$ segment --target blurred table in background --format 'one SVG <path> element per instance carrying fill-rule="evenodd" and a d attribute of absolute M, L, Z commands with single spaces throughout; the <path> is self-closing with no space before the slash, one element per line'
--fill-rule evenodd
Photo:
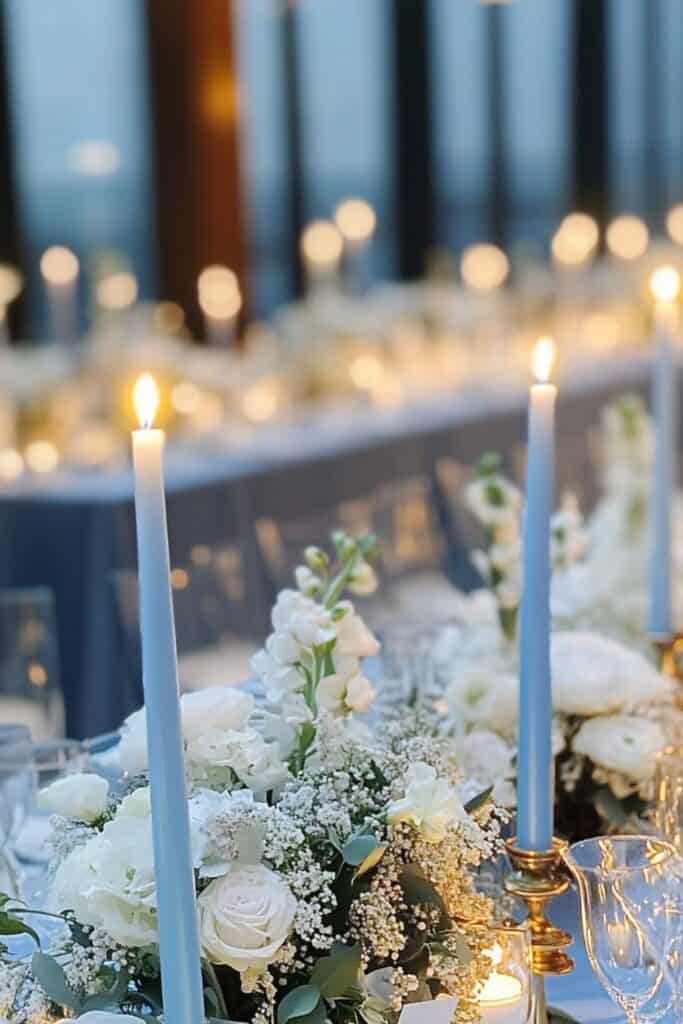
<path fill-rule="evenodd" d="M 189 451 L 169 445 L 167 471 L 170 543 L 178 590 L 188 584 L 188 570 L 207 564 L 212 551 L 218 550 L 218 567 L 237 557 L 242 593 L 231 612 L 230 633 L 256 639 L 264 634 L 274 590 L 257 543 L 255 524 L 261 518 L 298 520 L 369 493 L 381 483 L 434 472 L 436 460 L 445 454 L 471 466 L 485 450 L 497 450 L 518 458 L 525 428 L 526 389 L 514 382 L 507 386 L 503 380 L 397 408 L 318 414 L 296 424 L 263 432 L 234 452 L 207 446 Z M 0 510 L 5 586 L 49 585 L 55 594 L 68 733 L 77 737 L 112 729 L 141 699 L 137 674 L 126 649 L 116 599 L 116 573 L 136 566 L 131 470 L 127 468 L 95 472 L 60 470 L 41 476 L 24 476 L 3 488 Z M 591 465 L 585 430 L 596 421 L 602 404 L 626 388 L 644 387 L 647 379 L 647 357 L 636 353 L 616 363 L 578 373 L 562 388 L 559 408 L 561 444 L 558 487 L 582 485 L 586 502 L 590 502 Z"/>

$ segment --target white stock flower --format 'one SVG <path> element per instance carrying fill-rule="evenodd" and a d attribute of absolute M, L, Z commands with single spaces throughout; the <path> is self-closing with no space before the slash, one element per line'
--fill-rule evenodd
<path fill-rule="evenodd" d="M 185 694 L 181 698 L 181 720 L 183 737 L 186 744 L 198 739 L 209 730 L 238 730 L 244 727 L 252 712 L 254 705 L 253 697 L 238 688 L 230 687 L 216 687 Z M 121 766 L 128 775 L 139 774 L 147 769 L 147 748 L 146 713 L 144 707 L 128 717 L 124 723 L 119 749 Z"/>
<path fill-rule="evenodd" d="M 648 781 L 653 777 L 656 754 L 666 745 L 666 737 L 659 723 L 638 716 L 621 714 L 592 718 L 583 723 L 571 743 L 574 752 L 588 757 L 597 765 L 608 770 L 621 773 L 630 779 L 640 782 Z"/>
<path fill-rule="evenodd" d="M 374 569 L 369 563 L 364 560 L 360 560 L 352 572 L 347 586 L 350 592 L 359 596 L 368 596 L 374 593 L 377 589 L 378 583 L 377 576 Z"/>
<path fill-rule="evenodd" d="M 483 525 L 494 529 L 503 527 L 512 531 L 517 523 L 522 504 L 522 495 L 518 488 L 504 477 L 497 475 L 477 477 L 468 484 L 464 492 L 465 501 L 472 512 Z"/>
<path fill-rule="evenodd" d="M 37 800 L 40 809 L 68 818 L 88 822 L 94 822 L 103 815 L 107 807 L 109 792 L 109 784 L 107 780 L 98 775 L 90 773 L 78 773 L 60 778 L 39 792 Z"/>
<path fill-rule="evenodd" d="M 569 715 L 591 716 L 619 711 L 629 706 L 657 703 L 668 700 L 672 692 L 672 682 L 662 675 L 640 654 L 607 637 L 584 631 L 557 632 L 551 636 L 551 663 L 554 710 Z"/>
<path fill-rule="evenodd" d="M 307 566 L 302 565 L 295 568 L 295 578 L 298 589 L 303 593 L 308 596 L 318 591 L 321 585 L 320 577 L 316 574 Z"/>
<path fill-rule="evenodd" d="M 248 970 L 263 971 L 274 959 L 291 932 L 298 904 L 288 886 L 278 874 L 261 865 L 248 866 L 239 864 L 232 864 L 225 875 L 211 882 L 198 898 L 200 939 L 205 954 L 211 963 L 228 965 L 239 972 Z"/>
<path fill-rule="evenodd" d="M 286 589 L 279 593 L 272 611 L 272 622 L 275 633 L 290 634 L 300 646 L 309 647 L 323 644 L 334 638 L 335 633 L 330 613 L 314 601 L 297 591 Z"/>
<path fill-rule="evenodd" d="M 336 612 L 343 611 L 343 616 L 335 622 L 336 636 L 335 654 L 346 655 L 360 659 L 376 655 L 380 649 L 380 645 L 377 639 L 359 615 L 355 612 L 353 604 L 349 601 L 340 601 L 336 607 Z"/>
<path fill-rule="evenodd" d="M 362 674 L 358 673 L 347 676 L 340 673 L 336 673 L 325 677 L 320 681 L 317 691 L 317 701 L 321 710 L 334 714 L 344 714 L 352 711 L 363 713 L 368 711 L 376 695 L 371 683 Z"/>
<path fill-rule="evenodd" d="M 405 794 L 403 798 L 391 802 L 387 810 L 387 822 L 391 825 L 406 822 L 413 824 L 421 833 L 428 842 L 441 842 L 445 837 L 448 828 L 467 819 L 467 814 L 461 801 L 456 792 L 445 779 L 438 777 L 434 768 L 426 763 L 418 761 L 409 767 L 405 777 Z"/>

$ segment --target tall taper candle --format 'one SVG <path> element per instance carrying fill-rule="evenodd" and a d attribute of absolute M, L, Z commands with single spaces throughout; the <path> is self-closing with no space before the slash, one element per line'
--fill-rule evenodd
<path fill-rule="evenodd" d="M 165 1024 L 204 1024 L 204 1011 L 188 809 L 185 780 L 170 569 L 163 475 L 164 432 L 150 429 L 158 403 L 158 392 L 153 377 L 144 373 L 135 384 L 134 401 L 142 429 L 133 432 L 133 446 L 143 672 L 148 744 L 162 986 Z"/>
<path fill-rule="evenodd" d="M 554 482 L 554 416 L 556 389 L 548 380 L 554 359 L 555 345 L 551 338 L 540 338 L 534 349 L 533 368 L 537 383 L 530 388 L 526 490 L 526 502 L 523 527 L 523 576 L 520 633 L 520 667 L 517 842 L 520 848 L 539 851 L 551 849 L 553 829 L 552 705 L 550 663 L 550 527 Z"/>
<path fill-rule="evenodd" d="M 665 639 L 672 636 L 674 626 L 672 614 L 672 530 L 671 522 L 672 502 L 676 488 L 677 436 L 677 379 L 675 349 L 675 336 L 678 326 L 678 314 L 676 302 L 679 290 L 679 274 L 673 266 L 662 266 L 655 270 L 650 279 L 650 287 L 655 300 L 655 346 L 653 362 L 652 401 L 655 426 L 655 453 L 651 503 L 651 517 L 650 614 L 649 627 L 652 637 Z"/>

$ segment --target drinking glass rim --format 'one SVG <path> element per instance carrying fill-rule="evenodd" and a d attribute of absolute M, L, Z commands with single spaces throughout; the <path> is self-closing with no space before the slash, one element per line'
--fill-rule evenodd
<path fill-rule="evenodd" d="M 666 857 L 661 863 L 679 855 L 673 844 L 659 837 L 643 834 L 633 835 L 598 836 L 580 840 L 570 846 L 562 856 L 569 866 L 575 865 L 579 873 L 604 875 L 608 873 L 622 875 L 641 872 L 648 867 L 656 866 L 653 862 L 645 863 L 641 865 L 618 865 L 606 871 L 599 866 L 582 866 L 573 855 L 573 851 L 606 841 L 620 845 L 626 842 L 640 841 L 644 844 L 656 845 Z"/>

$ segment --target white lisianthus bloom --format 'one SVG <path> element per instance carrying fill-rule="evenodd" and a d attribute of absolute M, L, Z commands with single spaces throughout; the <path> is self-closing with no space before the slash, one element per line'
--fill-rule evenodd
<path fill-rule="evenodd" d="M 372 594 L 377 590 L 378 582 L 376 573 L 373 567 L 365 560 L 360 560 L 353 570 L 347 586 L 350 592 L 359 596 L 368 596 Z"/>
<path fill-rule="evenodd" d="M 90 1011 L 76 1018 L 64 1018 L 57 1024 L 140 1024 L 140 1017 L 134 1017 L 126 1014 L 122 1014 L 106 1011 Z"/>
<path fill-rule="evenodd" d="M 225 875 L 211 882 L 198 898 L 200 940 L 205 954 L 211 963 L 228 965 L 237 971 L 265 971 L 291 933 L 298 902 L 281 876 L 261 865 L 248 866 L 239 864 L 232 864 Z"/>
<path fill-rule="evenodd" d="M 193 766 L 195 776 L 213 772 L 216 768 L 231 769 L 239 780 L 259 792 L 264 792 L 285 781 L 288 775 L 287 769 L 281 760 L 279 744 L 266 742 L 260 732 L 255 729 L 227 730 L 207 728 L 203 734 L 188 741 L 186 748 L 187 759 Z"/>
<path fill-rule="evenodd" d="M 109 784 L 107 780 L 98 775 L 90 773 L 78 773 L 60 778 L 39 792 L 37 800 L 40 809 L 71 819 L 87 822 L 94 822 L 106 812 L 109 793 Z"/>
<path fill-rule="evenodd" d="M 573 752 L 587 756 L 597 765 L 610 771 L 618 772 L 637 782 L 648 781 L 653 778 L 656 754 L 666 745 L 666 737 L 660 725 L 654 721 L 633 715 L 610 715 L 592 718 L 583 723 L 572 741 Z"/>
<path fill-rule="evenodd" d="M 405 794 L 403 798 L 392 801 L 387 809 L 387 823 L 391 825 L 406 822 L 413 824 L 428 842 L 442 842 L 446 835 L 448 828 L 467 819 L 465 808 L 456 792 L 445 779 L 438 777 L 434 768 L 424 762 L 416 762 L 409 767 L 405 777 Z"/>
<path fill-rule="evenodd" d="M 340 601 L 336 607 L 337 613 L 343 612 L 343 616 L 335 621 L 336 636 L 335 655 L 349 656 L 359 659 L 376 655 L 380 649 L 380 645 L 377 639 L 359 615 L 355 612 L 353 604 L 348 601 Z"/>
<path fill-rule="evenodd" d="M 60 908 L 73 910 L 80 923 L 103 928 L 118 943 L 127 947 L 146 947 L 157 941 L 156 897 L 151 819 L 121 816 L 106 824 L 102 832 L 71 852 L 58 868 L 55 878 L 55 890 Z"/>
<path fill-rule="evenodd" d="M 183 737 L 186 744 L 199 738 L 209 729 L 238 730 L 245 726 L 254 708 L 254 698 L 242 690 L 232 687 L 216 687 L 181 695 L 181 721 Z M 145 708 L 143 708 L 128 717 L 124 723 L 119 750 L 121 766 L 125 772 L 131 775 L 139 774 L 147 769 L 147 737 Z"/>
<path fill-rule="evenodd" d="M 466 727 L 484 727 L 505 735 L 513 731 L 516 727 L 518 711 L 518 679 L 502 659 L 495 656 L 476 656 L 456 668 L 456 676 L 446 690 L 445 698 L 452 717 L 462 721 Z"/>
<path fill-rule="evenodd" d="M 319 708 L 332 714 L 346 714 L 351 711 L 364 713 L 368 711 L 376 695 L 375 691 L 369 681 L 360 673 L 348 675 L 336 673 L 325 677 L 320 681 L 317 691 L 317 700 Z"/>
<path fill-rule="evenodd" d="M 458 741 L 458 762 L 462 764 L 463 772 L 468 780 L 472 780 L 469 789 L 481 791 L 493 785 L 492 796 L 496 803 L 502 806 L 515 806 L 515 790 L 511 782 L 515 775 L 513 763 L 515 750 L 493 731 L 482 729 L 471 732 Z"/>
<path fill-rule="evenodd" d="M 612 713 L 632 706 L 665 702 L 671 698 L 673 685 L 669 679 L 655 670 L 645 657 L 604 636 L 584 631 L 557 632 L 551 636 L 551 663 L 554 710 L 569 715 L 589 716 Z"/>

